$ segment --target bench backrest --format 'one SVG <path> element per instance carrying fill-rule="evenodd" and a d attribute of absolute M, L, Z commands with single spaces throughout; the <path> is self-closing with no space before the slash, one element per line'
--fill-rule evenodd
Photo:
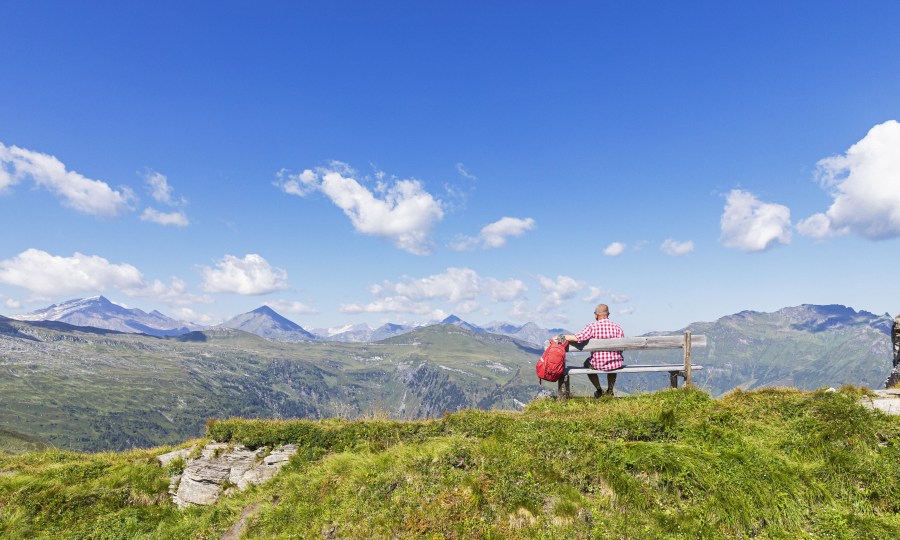
<path fill-rule="evenodd" d="M 686 331 L 683 335 L 669 336 L 650 336 L 627 338 L 591 339 L 584 343 L 569 343 L 568 350 L 585 352 L 602 351 L 647 350 L 654 349 L 683 349 L 684 368 L 683 373 L 686 386 L 691 385 L 691 347 L 705 347 L 707 343 L 706 335 L 693 335 Z"/>
<path fill-rule="evenodd" d="M 643 350 L 658 349 L 677 349 L 684 348 L 685 340 L 685 335 L 668 336 L 651 336 L 603 339 L 592 339 L 582 343 L 569 343 L 568 351 L 581 351 L 585 352 L 604 351 Z M 706 347 L 707 339 L 705 335 L 695 335 L 687 334 L 690 340 L 690 347 Z"/>

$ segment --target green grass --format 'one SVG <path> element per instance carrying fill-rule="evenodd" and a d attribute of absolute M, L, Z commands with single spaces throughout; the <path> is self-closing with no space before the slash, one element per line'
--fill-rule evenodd
<path fill-rule="evenodd" d="M 168 473 L 154 458 L 171 447 L 118 454 L 84 454 L 50 451 L 0 457 L 0 538 L 219 538 L 239 517 L 243 509 L 254 507 L 245 538 L 761 538 L 880 539 L 900 536 L 900 420 L 859 406 L 863 390 L 847 387 L 836 392 L 777 389 L 733 392 L 718 400 L 691 388 L 612 399 L 536 400 L 522 412 L 464 410 L 430 421 L 361 420 L 284 421 L 233 419 L 210 422 L 207 432 L 213 439 L 256 447 L 295 442 L 301 450 L 272 482 L 220 500 L 216 506 L 177 511 L 167 499 Z"/>
<path fill-rule="evenodd" d="M 47 449 L 49 445 L 35 438 L 0 427 L 0 454 L 16 454 L 26 452 L 30 452 Z"/>

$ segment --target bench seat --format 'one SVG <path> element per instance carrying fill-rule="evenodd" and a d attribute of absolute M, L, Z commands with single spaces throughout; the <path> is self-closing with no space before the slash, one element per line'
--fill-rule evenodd
<path fill-rule="evenodd" d="M 684 372 L 684 364 L 659 364 L 657 365 L 624 365 L 620 369 L 606 371 L 580 367 L 567 367 L 563 376 L 570 374 L 597 374 L 620 373 L 672 372 Z M 703 365 L 691 364 L 692 371 L 703 370 Z"/>

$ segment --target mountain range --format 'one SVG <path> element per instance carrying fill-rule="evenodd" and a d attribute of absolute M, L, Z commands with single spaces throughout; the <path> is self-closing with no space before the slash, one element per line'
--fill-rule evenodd
<path fill-rule="evenodd" d="M 0 428 L 16 434 L 17 440 L 46 442 L 65 449 L 106 450 L 173 443 L 201 435 L 208 418 L 355 418 L 376 415 L 400 419 L 431 418 L 462 409 L 519 409 L 535 397 L 556 390 L 554 385 L 539 386 L 533 370 L 541 347 L 518 338 L 477 329 L 455 317 L 375 342 L 307 341 L 275 341 L 239 329 L 220 326 L 173 336 L 157 336 L 75 325 L 59 321 L 23 321 L 0 317 Z M 686 330 L 707 336 L 708 347 L 693 349 L 693 360 L 706 368 L 694 374 L 694 384 L 717 397 L 735 389 L 783 386 L 805 389 L 847 385 L 881 388 L 893 365 L 889 331 L 893 319 L 843 306 L 800 305 L 769 313 L 746 311 L 661 334 L 680 334 Z M 621 375 L 616 388 L 623 394 L 667 388 L 668 375 Z M 668 363 L 681 361 L 679 351 L 628 351 L 625 363 Z M 572 382 L 574 395 L 589 395 L 588 383 L 583 376 Z M 263 310 L 239 324 L 247 324 L 254 319 L 278 321 L 271 313 Z M 580 364 L 583 355 L 571 353 L 569 364 Z"/>
<path fill-rule="evenodd" d="M 336 328 L 307 330 L 278 313 L 270 307 L 264 305 L 252 311 L 238 315 L 220 324 L 216 327 L 242 330 L 270 340 L 284 342 L 316 341 L 353 342 L 358 343 L 379 341 L 434 324 L 451 325 L 477 332 L 501 334 L 534 344 L 540 344 L 550 336 L 565 331 L 562 329 L 544 329 L 533 323 L 519 326 L 504 322 L 493 322 L 483 328 L 451 315 L 443 320 L 415 325 L 405 325 L 388 323 L 374 329 L 365 324 L 351 325 Z M 114 303 L 101 295 L 84 299 L 75 299 L 32 312 L 11 317 L 23 321 L 55 321 L 80 326 L 157 336 L 176 336 L 211 328 L 170 318 L 157 311 L 147 313 L 139 309 L 129 309 Z"/>
<path fill-rule="evenodd" d="M 133 333 L 142 333 L 154 336 L 170 336 L 179 335 L 203 328 L 202 326 L 187 322 L 175 320 L 155 310 L 148 313 L 136 308 L 130 309 L 114 303 L 103 296 L 96 296 L 88 298 L 71 300 L 29 313 L 14 316 L 15 320 L 28 321 L 54 321 L 67 323 L 76 326 L 91 327 Z"/>

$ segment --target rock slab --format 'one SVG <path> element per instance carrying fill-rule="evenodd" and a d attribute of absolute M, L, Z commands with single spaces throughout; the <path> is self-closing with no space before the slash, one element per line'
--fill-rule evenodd
<path fill-rule="evenodd" d="M 876 398 L 863 398 L 863 405 L 871 409 L 875 409 L 880 410 L 888 414 L 900 415 L 900 389 L 891 389 L 889 390 L 875 390 Z"/>
<path fill-rule="evenodd" d="M 187 449 L 160 455 L 158 459 L 162 465 L 166 466 L 178 457 L 186 460 L 186 466 L 181 474 L 172 477 L 170 487 L 173 502 L 180 508 L 196 505 L 204 506 L 214 504 L 226 489 L 244 490 L 251 485 L 260 484 L 272 478 L 288 461 L 297 451 L 297 446 L 292 444 L 280 446 L 269 453 L 266 448 L 251 450 L 242 445 L 232 446 L 221 443 L 211 443 L 202 448 L 200 457 L 188 459 L 193 450 Z"/>

